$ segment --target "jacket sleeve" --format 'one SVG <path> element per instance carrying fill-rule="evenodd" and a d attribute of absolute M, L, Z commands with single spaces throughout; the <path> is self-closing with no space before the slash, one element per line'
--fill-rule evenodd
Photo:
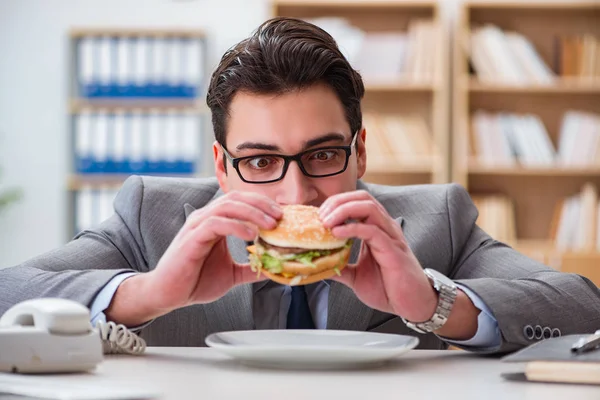
<path fill-rule="evenodd" d="M 563 335 L 578 333 L 590 333 L 600 328 L 600 291 L 589 279 L 576 274 L 560 272 L 531 259 L 523 255 L 506 245 L 493 239 L 476 225 L 477 210 L 467 192 L 460 185 L 454 184 L 449 186 L 447 194 L 447 203 L 452 242 L 452 269 L 450 278 L 470 289 L 482 299 L 491 311 L 498 324 L 501 335 L 501 343 L 496 347 L 471 349 L 478 352 L 497 353 L 505 353 L 514 351 L 534 343 L 537 339 L 528 339 L 527 329 L 539 326 L 542 330 L 558 332 Z"/>
<path fill-rule="evenodd" d="M 112 278 L 123 272 L 148 271 L 144 255 L 145 251 L 139 227 L 139 221 L 144 190 L 142 178 L 135 176 L 127 179 L 118 194 L 114 203 L 115 213 L 96 228 L 79 233 L 75 238 L 64 246 L 34 258 L 16 266 L 0 270 L 0 315 L 13 305 L 27 299 L 43 297 L 56 297 L 72 299 L 90 308 L 95 297 Z"/>

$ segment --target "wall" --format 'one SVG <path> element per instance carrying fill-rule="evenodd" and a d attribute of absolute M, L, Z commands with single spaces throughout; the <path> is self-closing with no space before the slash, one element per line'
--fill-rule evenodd
<path fill-rule="evenodd" d="M 0 215 L 0 268 L 13 265 L 63 244 L 67 237 L 65 180 L 69 170 L 67 102 L 68 98 L 68 29 L 78 26 L 199 27 L 207 31 L 209 38 L 209 61 L 213 66 L 226 49 L 246 36 L 270 14 L 270 8 L 265 0 L 75 0 L 1 0 L 0 5 L 0 163 L 2 185 L 19 185 L 24 191 L 25 199 Z"/>
<path fill-rule="evenodd" d="M 269 0 L 11 0 L 0 0 L 0 134 L 0 167 L 3 172 L 0 183 L 6 185 L 18 185 L 24 189 L 25 198 L 0 216 L 0 268 L 10 266 L 63 244 L 67 236 L 65 179 L 69 169 L 67 117 L 68 70 L 67 35 L 69 28 L 78 26 L 201 27 L 207 31 L 209 38 L 209 62 L 214 66 L 224 51 L 233 44 L 246 36 L 261 22 L 270 15 Z M 460 0 L 442 0 L 447 27 L 454 21 Z"/>

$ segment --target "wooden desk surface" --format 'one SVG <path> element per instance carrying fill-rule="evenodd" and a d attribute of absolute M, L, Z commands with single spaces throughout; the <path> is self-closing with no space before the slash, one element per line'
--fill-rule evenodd
<path fill-rule="evenodd" d="M 521 366 L 517 364 L 502 363 L 496 358 L 480 356 L 462 351 L 442 351 L 414 350 L 383 367 L 361 370 L 339 371 L 292 371 L 263 369 L 244 366 L 213 349 L 203 348 L 148 348 L 144 356 L 108 356 L 92 374 L 61 375 L 51 378 L 74 382 L 154 388 L 160 395 L 160 399 L 176 400 L 195 399 L 261 399 L 329 399 L 438 399 L 443 400 L 494 399 L 559 399 L 600 400 L 600 386 L 594 386 L 506 381 L 500 373 L 518 371 Z"/>

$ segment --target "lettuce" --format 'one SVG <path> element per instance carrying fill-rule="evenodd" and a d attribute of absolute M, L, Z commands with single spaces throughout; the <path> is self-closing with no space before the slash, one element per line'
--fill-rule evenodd
<path fill-rule="evenodd" d="M 312 261 L 316 258 L 328 255 L 332 253 L 332 250 L 312 250 L 303 253 L 295 254 L 286 254 L 279 257 L 274 256 L 265 252 L 260 257 L 260 262 L 257 257 L 251 257 L 251 265 L 260 269 L 261 267 L 269 271 L 269 272 L 277 274 L 283 272 L 283 261 L 296 261 L 311 267 L 316 268 L 316 266 Z M 343 247 L 348 248 L 352 246 L 352 242 L 350 239 Z M 345 260 L 341 257 L 340 264 Z M 335 271 L 339 274 L 339 270 Z"/>
<path fill-rule="evenodd" d="M 316 268 L 316 265 L 312 263 L 312 260 L 321 256 L 324 255 L 328 254 L 330 252 L 309 251 L 309 252 L 297 254 L 294 260 L 311 267 Z"/>
<path fill-rule="evenodd" d="M 266 253 L 264 253 L 261 257 L 261 262 L 263 267 L 267 270 L 272 273 L 281 273 L 283 270 L 282 260 L 272 256 Z"/>

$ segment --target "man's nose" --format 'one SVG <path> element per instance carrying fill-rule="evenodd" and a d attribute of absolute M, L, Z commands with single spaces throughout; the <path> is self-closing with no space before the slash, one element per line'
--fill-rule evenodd
<path fill-rule="evenodd" d="M 311 179 L 303 174 L 297 162 L 291 162 L 286 173 L 286 174 L 280 183 L 279 191 L 276 200 L 279 204 L 309 204 L 317 198 L 318 194 L 311 181 Z"/>

